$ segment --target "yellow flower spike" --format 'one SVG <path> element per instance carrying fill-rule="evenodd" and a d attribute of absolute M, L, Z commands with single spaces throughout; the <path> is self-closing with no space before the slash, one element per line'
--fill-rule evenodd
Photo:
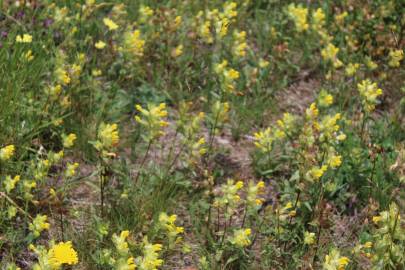
<path fill-rule="evenodd" d="M 77 138 L 78 137 L 74 134 L 72 133 L 68 135 L 62 135 L 63 142 L 63 146 L 66 148 L 69 148 L 73 146 L 74 144 L 74 142 Z"/>
<path fill-rule="evenodd" d="M 129 231 L 127 230 L 125 230 L 121 232 L 119 236 L 118 236 L 114 233 L 112 236 L 112 240 L 118 252 L 122 255 L 127 255 L 129 251 L 128 243 L 127 243 L 126 239 L 127 239 L 129 235 Z"/>
<path fill-rule="evenodd" d="M 303 7 L 300 5 L 296 6 L 295 4 L 290 4 L 287 9 L 287 12 L 290 17 L 294 22 L 297 32 L 301 32 L 306 31 L 309 27 L 307 20 L 308 13 L 308 9 Z"/>
<path fill-rule="evenodd" d="M 108 152 L 118 145 L 119 141 L 119 137 L 118 126 L 117 124 L 106 124 L 102 123 L 99 128 L 98 130 L 98 134 L 97 136 L 98 140 L 95 144 L 96 149 L 100 151 L 106 151 Z"/>
<path fill-rule="evenodd" d="M 320 166 L 322 167 L 315 166 L 308 171 L 307 174 L 307 178 L 312 181 L 318 181 L 323 175 L 323 174 L 327 171 L 328 167 L 327 165 Z"/>
<path fill-rule="evenodd" d="M 138 60 L 141 56 L 142 58 L 144 51 L 144 47 L 146 42 L 143 38 L 142 40 L 141 31 L 140 30 L 136 30 L 132 31 L 128 31 L 124 33 L 122 47 L 119 49 L 133 59 Z"/>
<path fill-rule="evenodd" d="M 9 145 L 2 148 L 0 148 L 0 160 L 2 161 L 6 161 L 10 159 L 14 154 L 15 150 L 15 146 L 13 145 Z"/>
<path fill-rule="evenodd" d="M 391 67 L 395 68 L 400 66 L 400 62 L 404 57 L 404 51 L 402 50 L 391 50 L 389 54 L 389 60 L 388 65 Z"/>
<path fill-rule="evenodd" d="M 324 264 L 323 265 L 323 269 L 325 269 L 344 270 L 349 263 L 350 262 L 349 258 L 344 256 L 340 256 L 340 252 L 336 249 L 332 249 L 329 253 L 329 254 L 325 256 Z"/>
<path fill-rule="evenodd" d="M 308 245 L 311 245 L 315 243 L 315 233 L 311 232 L 306 232 L 308 231 L 304 232 L 304 243 Z"/>
<path fill-rule="evenodd" d="M 21 176 L 17 175 L 13 177 L 15 178 L 11 178 L 11 176 L 7 176 L 3 183 L 5 187 L 6 193 L 9 193 L 15 188 L 16 184 L 20 181 L 20 177 Z"/>
<path fill-rule="evenodd" d="M 355 75 L 360 66 L 360 64 L 358 63 L 349 63 L 346 68 L 345 71 L 346 76 L 350 77 Z"/>
<path fill-rule="evenodd" d="M 335 47 L 332 43 L 328 43 L 328 44 L 325 48 L 321 50 L 321 55 L 325 61 L 329 61 L 332 62 L 334 67 L 337 68 L 341 67 L 343 64 L 337 57 L 338 51 L 339 53 L 339 48 Z"/>
<path fill-rule="evenodd" d="M 150 270 L 154 270 L 156 269 L 163 264 L 163 260 L 159 258 L 159 252 L 162 248 L 162 244 L 152 244 L 148 242 L 147 238 L 144 238 L 143 243 L 144 241 L 143 252 L 143 256 L 139 258 L 137 258 L 137 266 L 141 269 Z"/>
<path fill-rule="evenodd" d="M 306 115 L 309 120 L 313 120 L 317 118 L 319 114 L 319 111 L 316 105 L 316 103 L 312 103 L 309 108 L 306 109 Z"/>
<path fill-rule="evenodd" d="M 377 68 L 379 66 L 370 58 L 372 57 L 367 56 L 365 61 L 365 65 L 371 70 L 373 70 Z"/>
<path fill-rule="evenodd" d="M 237 6 L 237 3 L 235 2 L 231 2 L 227 1 L 229 2 L 225 2 L 223 8 L 223 13 L 219 15 L 221 16 L 219 17 L 225 17 L 229 19 L 231 19 L 237 16 L 237 14 L 238 14 L 236 10 Z"/>
<path fill-rule="evenodd" d="M 47 221 L 47 216 L 45 215 L 37 215 L 29 225 L 29 229 L 32 233 L 34 237 L 34 238 L 38 238 L 40 235 L 42 231 L 47 230 L 49 229 L 50 225 Z"/>
<path fill-rule="evenodd" d="M 251 234 L 251 229 L 249 228 L 245 229 L 243 229 L 235 230 L 233 235 L 230 239 L 230 242 L 234 245 L 241 248 L 245 247 L 251 244 L 251 241 L 249 237 Z"/>
<path fill-rule="evenodd" d="M 313 21 L 312 22 L 312 28 L 317 31 L 320 31 L 324 25 L 325 23 L 325 19 L 326 15 L 325 14 L 321 8 L 318 8 L 314 13 L 313 11 L 312 17 Z"/>
<path fill-rule="evenodd" d="M 272 150 L 272 146 L 274 139 L 272 135 L 272 130 L 269 128 L 268 128 L 263 131 L 258 132 L 254 134 L 254 138 L 255 142 L 254 141 L 255 146 L 261 150 L 262 152 L 267 153 L 271 151 Z"/>
<path fill-rule="evenodd" d="M 333 155 L 329 158 L 328 163 L 328 165 L 332 168 L 336 168 L 340 166 L 342 162 L 342 157 L 339 155 L 335 156 L 337 155 Z"/>
<path fill-rule="evenodd" d="M 55 70 L 55 75 L 58 81 L 61 85 L 66 85 L 70 84 L 71 80 L 71 79 L 67 71 L 60 67 Z"/>
<path fill-rule="evenodd" d="M 246 32 L 244 31 L 239 31 L 235 30 L 233 34 L 234 42 L 232 49 L 232 51 L 235 57 L 245 57 L 246 55 L 246 51 L 248 47 L 247 43 L 246 42 Z"/>
<path fill-rule="evenodd" d="M 365 111 L 370 112 L 374 110 L 377 103 L 378 103 L 378 99 L 377 98 L 381 95 L 383 94 L 382 89 L 378 88 L 377 84 L 376 83 L 372 83 L 369 79 L 367 79 L 357 84 L 357 86 L 358 90 L 362 99 L 362 103 Z"/>
<path fill-rule="evenodd" d="M 67 166 L 65 173 L 65 176 L 69 178 L 75 176 L 76 172 L 77 167 L 78 169 L 79 163 L 75 162 L 76 163 L 68 163 Z"/>
<path fill-rule="evenodd" d="M 141 23 L 145 23 L 152 15 L 153 17 L 154 11 L 149 6 L 141 5 L 139 9 L 140 19 L 139 19 Z"/>
<path fill-rule="evenodd" d="M 323 107 L 326 108 L 333 104 L 333 96 L 330 94 L 325 90 L 321 90 L 318 97 L 318 103 L 319 107 Z"/>
<path fill-rule="evenodd" d="M 165 132 L 161 129 L 169 125 L 168 121 L 162 120 L 169 114 L 166 110 L 166 103 L 162 103 L 158 105 L 149 104 L 146 110 L 139 105 L 135 105 L 136 109 L 140 112 L 140 115 L 135 115 L 135 119 L 138 123 L 146 128 L 146 134 L 144 137 L 145 140 L 149 142 L 162 136 Z"/>

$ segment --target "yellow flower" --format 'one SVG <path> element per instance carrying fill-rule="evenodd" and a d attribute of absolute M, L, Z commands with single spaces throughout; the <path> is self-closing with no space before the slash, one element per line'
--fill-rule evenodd
<path fill-rule="evenodd" d="M 232 179 L 228 179 L 226 184 L 223 184 L 221 187 L 222 196 L 220 197 L 215 198 L 214 205 L 216 207 L 220 207 L 227 206 L 228 214 L 232 212 L 240 200 L 240 196 L 238 194 L 239 190 L 243 187 L 243 182 L 241 181 L 236 182 Z"/>
<path fill-rule="evenodd" d="M 139 9 L 140 18 L 140 22 L 144 23 L 145 22 L 146 22 L 149 17 L 153 16 L 154 12 L 149 6 L 141 5 Z"/>
<path fill-rule="evenodd" d="M 345 71 L 346 75 L 350 77 L 350 76 L 354 76 L 355 75 L 357 71 L 360 66 L 360 64 L 356 63 L 349 63 L 346 68 Z"/>
<path fill-rule="evenodd" d="M 234 45 L 233 43 L 232 51 L 236 58 L 237 57 L 242 57 L 246 56 L 246 50 L 248 47 L 246 41 L 246 32 L 244 31 L 239 31 L 235 30 L 233 34 L 234 40 Z"/>
<path fill-rule="evenodd" d="M 336 48 L 332 43 L 328 43 L 328 44 L 325 48 L 321 50 L 321 54 L 324 60 L 327 61 L 331 61 L 336 69 L 342 66 L 343 64 L 337 57 L 337 53 L 339 52 L 339 48 Z"/>
<path fill-rule="evenodd" d="M 199 36 L 201 36 L 206 43 L 210 44 L 213 42 L 213 38 L 211 32 L 211 22 L 207 20 L 199 26 L 197 30 L 199 34 Z"/>
<path fill-rule="evenodd" d="M 67 241 L 69 242 L 61 242 L 53 246 L 49 251 L 49 260 L 52 266 L 57 269 L 63 265 L 63 264 L 72 265 L 76 265 L 78 262 L 78 257 L 76 251 L 73 249 L 71 241 Z"/>
<path fill-rule="evenodd" d="M 323 26 L 325 22 L 325 14 L 321 8 L 318 8 L 312 15 L 313 23 L 312 25 L 313 29 L 317 30 L 319 31 Z"/>
<path fill-rule="evenodd" d="M 176 29 L 181 25 L 182 21 L 182 17 L 180 16 L 176 16 L 174 20 L 174 25 L 172 26 Z"/>
<path fill-rule="evenodd" d="M 184 232 L 184 228 L 176 226 L 175 223 L 177 219 L 177 215 L 172 215 L 168 216 L 166 213 L 162 212 L 159 216 L 159 220 L 160 226 L 166 230 L 167 235 L 169 239 L 169 245 L 171 246 L 181 241 L 181 237 L 178 235 Z"/>
<path fill-rule="evenodd" d="M 24 34 L 22 35 L 17 35 L 16 38 L 16 42 L 19 43 L 31 43 L 32 41 L 32 36 L 28 34 Z"/>
<path fill-rule="evenodd" d="M 32 50 L 28 50 L 24 55 L 24 57 L 27 61 L 31 61 L 35 58 L 34 57 L 32 53 Z"/>
<path fill-rule="evenodd" d="M 15 146 L 13 145 L 9 145 L 2 148 L 0 148 L 0 160 L 5 161 L 9 160 L 14 154 L 15 150 Z"/>
<path fill-rule="evenodd" d="M 332 155 L 328 160 L 328 165 L 332 168 L 336 168 L 340 166 L 342 162 L 342 157 L 339 155 Z"/>
<path fill-rule="evenodd" d="M 118 26 L 115 22 L 108 18 L 104 18 L 103 21 L 103 23 L 107 26 L 110 31 L 116 30 L 118 27 Z"/>
<path fill-rule="evenodd" d="M 171 56 L 174 58 L 176 58 L 180 56 L 181 54 L 182 56 L 183 50 L 183 45 L 181 44 L 179 45 L 175 48 L 172 51 Z"/>
<path fill-rule="evenodd" d="M 223 8 L 223 13 L 219 15 L 222 17 L 225 17 L 229 19 L 233 18 L 237 16 L 237 10 L 236 12 L 237 4 L 236 2 L 231 2 L 227 1 L 229 2 L 225 2 Z"/>
<path fill-rule="evenodd" d="M 112 237 L 112 240 L 118 252 L 123 255 L 127 254 L 129 251 L 128 244 L 126 240 L 127 239 L 129 235 L 129 231 L 127 230 L 125 230 L 121 232 L 119 236 L 114 233 Z"/>
<path fill-rule="evenodd" d="M 264 199 L 258 198 L 258 196 L 264 190 L 265 186 L 264 182 L 262 181 L 258 182 L 256 185 L 252 182 L 254 181 L 250 181 L 247 189 L 246 202 L 248 206 L 254 209 L 258 206 L 262 205 Z"/>
<path fill-rule="evenodd" d="M 346 134 L 342 133 L 337 136 L 336 137 L 337 140 L 340 141 L 344 141 L 346 138 L 347 137 Z"/>
<path fill-rule="evenodd" d="M 63 145 L 65 148 L 69 148 L 73 146 L 74 144 L 74 142 L 77 138 L 78 137 L 74 134 L 72 133 L 68 135 L 62 135 L 63 141 Z"/>
<path fill-rule="evenodd" d="M 318 104 L 320 107 L 324 107 L 324 108 L 328 107 L 333 104 L 333 96 L 326 91 L 325 90 L 321 90 L 318 97 Z"/>
<path fill-rule="evenodd" d="M 74 162 L 76 163 L 71 164 L 73 163 L 68 163 L 67 166 L 65 173 L 65 176 L 69 178 L 69 177 L 73 177 L 76 173 L 76 169 L 78 168 L 79 164 L 80 163 Z"/>
<path fill-rule="evenodd" d="M 312 103 L 309 108 L 306 109 L 306 115 L 309 121 L 310 120 L 314 120 L 318 117 L 319 111 L 316 105 L 316 103 Z"/>
<path fill-rule="evenodd" d="M 295 4 L 290 4 L 287 9 L 288 14 L 294 22 L 296 28 L 298 32 L 302 32 L 308 29 L 309 25 L 307 21 L 308 9 L 303 7 L 300 5 L 296 6 Z"/>
<path fill-rule="evenodd" d="M 106 43 L 100 40 L 101 41 L 96 42 L 95 45 L 96 48 L 101 50 L 101 49 L 105 48 L 106 44 Z"/>
<path fill-rule="evenodd" d="M 60 67 L 56 69 L 55 72 L 56 77 L 59 83 L 63 85 L 68 85 L 71 81 L 71 79 L 67 71 Z"/>
<path fill-rule="evenodd" d="M 340 253 L 337 249 L 332 249 L 329 253 L 329 254 L 325 256 L 325 260 L 323 265 L 323 269 L 328 270 L 344 270 L 350 261 L 349 258 L 342 256 L 341 258 Z"/>
<path fill-rule="evenodd" d="M 326 165 L 320 166 L 322 167 L 315 166 L 309 170 L 307 174 L 307 178 L 310 180 L 318 181 L 321 178 L 328 168 L 328 166 Z"/>
<path fill-rule="evenodd" d="M 343 13 L 335 15 L 335 20 L 338 25 L 343 25 L 344 21 L 344 20 L 348 15 L 347 11 L 344 11 Z"/>
<path fill-rule="evenodd" d="M 272 135 L 271 130 L 272 129 L 268 128 L 263 131 L 258 132 L 254 134 L 254 138 L 255 142 L 254 141 L 255 146 L 265 153 L 267 153 L 271 151 L 272 149 L 272 144 L 274 140 L 274 139 Z"/>
<path fill-rule="evenodd" d="M 403 50 L 391 50 L 389 54 L 389 61 L 388 65 L 391 67 L 399 67 L 400 65 L 400 61 L 404 58 L 404 54 Z"/>
<path fill-rule="evenodd" d="M 98 141 L 100 143 L 95 145 L 98 150 L 105 149 L 109 150 L 110 149 L 117 146 L 119 142 L 119 135 L 118 128 L 117 124 L 106 124 L 102 123 L 99 128 L 98 133 Z"/>
<path fill-rule="evenodd" d="M 359 83 L 358 83 L 357 87 L 359 92 L 362 99 L 362 103 L 366 112 L 370 112 L 374 110 L 376 105 L 378 101 L 377 98 L 381 95 L 383 94 L 382 89 L 378 88 L 377 84 L 376 83 L 372 83 L 369 79 L 366 79 Z"/>
<path fill-rule="evenodd" d="M 33 234 L 35 238 L 39 237 L 41 232 L 49 229 L 50 225 L 47 221 L 47 216 L 45 215 L 37 215 L 29 225 L 29 229 Z"/>
<path fill-rule="evenodd" d="M 92 75 L 95 77 L 97 77 L 102 75 L 102 71 L 99 69 L 93 69 L 92 71 Z"/>
<path fill-rule="evenodd" d="M 366 57 L 365 63 L 367 67 L 371 70 L 373 70 L 377 68 L 379 66 L 370 58 L 372 57 Z"/>
<path fill-rule="evenodd" d="M 348 257 L 341 257 L 341 259 L 340 257 L 338 261 L 339 265 L 339 270 L 344 269 L 346 266 L 350 261 Z"/>
<path fill-rule="evenodd" d="M 372 219 L 372 221 L 376 224 L 382 220 L 382 217 L 380 216 L 373 216 Z"/>
<path fill-rule="evenodd" d="M 162 104 L 156 105 L 149 104 L 147 109 L 141 107 L 143 106 L 137 104 L 135 107 L 140 112 L 141 116 L 135 116 L 136 121 L 147 129 L 147 136 L 143 139 L 150 141 L 155 139 L 163 135 L 164 135 L 163 127 L 166 127 L 169 123 L 163 119 L 167 116 L 166 103 L 160 103 Z"/>
<path fill-rule="evenodd" d="M 243 229 L 235 230 L 234 233 L 233 237 L 230 240 L 231 243 L 238 247 L 245 247 L 249 245 L 250 245 L 251 241 L 250 241 L 249 237 L 251 234 L 251 229 L 247 228 L 249 229 Z"/>
<path fill-rule="evenodd" d="M 239 77 L 240 76 L 239 72 L 232 68 L 227 68 L 228 62 L 227 60 L 223 60 L 222 62 L 215 65 L 214 67 L 214 71 L 219 75 L 222 88 L 224 91 L 232 93 L 234 91 L 236 84 L 235 80 L 236 81 Z"/>
<path fill-rule="evenodd" d="M 12 176 L 6 176 L 6 178 L 4 182 L 5 189 L 7 193 L 9 193 L 14 189 L 16 185 L 20 180 L 20 176 L 18 175 L 17 175 L 13 178 L 10 177 Z"/>
<path fill-rule="evenodd" d="M 304 232 L 304 243 L 308 245 L 311 245 L 315 243 L 315 233 L 311 232 L 306 232 L 308 231 Z"/>
<path fill-rule="evenodd" d="M 133 31 L 128 31 L 124 33 L 123 47 L 121 49 L 122 51 L 131 55 L 131 56 L 136 58 L 142 56 L 144 51 L 145 40 L 142 39 L 140 30 L 137 30 Z"/>
<path fill-rule="evenodd" d="M 136 265 L 135 264 L 134 259 L 133 257 L 129 257 L 127 260 L 127 266 L 126 270 L 134 270 L 136 269 Z"/>
<path fill-rule="evenodd" d="M 159 259 L 159 254 L 158 252 L 162 249 L 162 245 L 160 244 L 152 244 L 148 242 L 147 238 L 144 238 L 143 257 L 139 258 L 137 258 L 137 264 L 139 267 L 139 269 L 146 270 L 155 270 L 160 266 L 165 262 L 161 259 Z"/>
<path fill-rule="evenodd" d="M 259 66 L 260 68 L 264 68 L 268 67 L 270 63 L 268 63 L 270 62 L 262 58 L 260 58 L 259 62 Z"/>

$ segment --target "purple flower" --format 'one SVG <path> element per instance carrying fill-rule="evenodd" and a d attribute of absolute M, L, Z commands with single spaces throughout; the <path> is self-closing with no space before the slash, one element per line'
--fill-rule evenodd
<path fill-rule="evenodd" d="M 53 23 L 54 22 L 53 19 L 49 18 L 47 19 L 43 22 L 43 26 L 46 28 L 49 28 Z"/>

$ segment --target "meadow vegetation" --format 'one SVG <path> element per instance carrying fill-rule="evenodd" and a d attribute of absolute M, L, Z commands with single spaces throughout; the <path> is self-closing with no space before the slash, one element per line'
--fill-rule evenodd
<path fill-rule="evenodd" d="M 143 270 L 166 269 L 199 270 L 234 269 L 316 269 L 333 270 L 356 269 L 405 269 L 405 72 L 405 6 L 402 0 L 283 1 L 275 0 L 160 0 L 120 0 L 12 1 L 2 0 L 0 17 L 0 270 L 29 269 L 35 270 L 86 269 Z"/>

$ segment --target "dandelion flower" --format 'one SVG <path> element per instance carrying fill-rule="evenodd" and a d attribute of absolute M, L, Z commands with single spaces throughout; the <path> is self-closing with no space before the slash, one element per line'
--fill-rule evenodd
<path fill-rule="evenodd" d="M 74 265 L 78 263 L 78 259 L 77 252 L 73 249 L 71 241 L 67 241 L 69 242 L 61 242 L 53 246 L 49 251 L 49 256 L 51 265 L 55 268 L 59 268 L 60 267 L 64 264 L 70 265 Z"/>

